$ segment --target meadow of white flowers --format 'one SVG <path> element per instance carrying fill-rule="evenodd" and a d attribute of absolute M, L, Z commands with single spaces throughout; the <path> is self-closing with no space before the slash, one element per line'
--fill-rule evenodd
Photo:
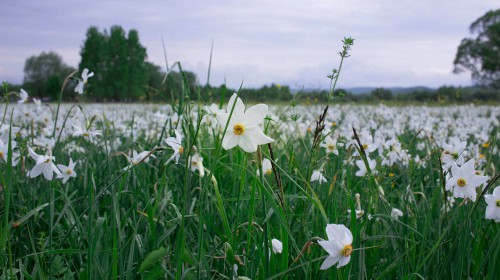
<path fill-rule="evenodd" d="M 2 222 L 3 259 L 0 279 L 29 275 L 36 280 L 48 277 L 129 278 L 144 277 L 211 278 L 224 279 L 259 278 L 398 278 L 410 275 L 428 277 L 473 277 L 493 279 L 499 272 L 500 187 L 495 182 L 500 164 L 499 140 L 500 106 L 453 105 L 443 106 L 330 105 L 323 119 L 319 118 L 325 106 L 247 105 L 235 95 L 223 105 L 189 102 L 180 107 L 176 104 L 82 104 L 46 104 L 22 95 L 20 104 L 5 104 L 0 132 L 0 169 L 3 175 Z"/>

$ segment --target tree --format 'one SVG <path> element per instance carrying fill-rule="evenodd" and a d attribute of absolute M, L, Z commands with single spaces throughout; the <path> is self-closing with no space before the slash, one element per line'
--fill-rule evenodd
<path fill-rule="evenodd" d="M 393 96 L 392 92 L 388 89 L 381 88 L 377 88 L 372 91 L 371 94 L 374 98 L 376 98 L 380 100 L 391 100 Z"/>
<path fill-rule="evenodd" d="M 38 55 L 33 55 L 26 60 L 24 68 L 24 80 L 23 82 L 25 87 L 32 96 L 43 97 L 56 97 L 61 88 L 62 80 L 73 71 L 73 68 L 64 63 L 61 56 L 54 52 L 50 51 L 51 52 L 43 52 Z"/>
<path fill-rule="evenodd" d="M 81 69 L 87 68 L 94 72 L 95 76 L 87 89 L 95 97 L 99 100 L 135 100 L 146 94 L 149 75 L 148 68 L 146 63 L 147 53 L 146 49 L 140 44 L 138 32 L 134 30 L 130 30 L 127 35 L 121 26 L 111 26 L 109 33 L 105 30 L 102 34 L 96 27 L 91 27 L 87 30 L 86 39 L 81 50 L 81 61 L 79 67 Z"/>
<path fill-rule="evenodd" d="M 470 30 L 471 34 L 478 34 L 475 38 L 464 38 L 458 48 L 454 63 L 454 72 L 458 74 L 467 70 L 471 72 L 472 78 L 475 82 L 481 85 L 489 85 L 495 88 L 500 88 L 500 10 L 488 12 L 470 25 Z"/>

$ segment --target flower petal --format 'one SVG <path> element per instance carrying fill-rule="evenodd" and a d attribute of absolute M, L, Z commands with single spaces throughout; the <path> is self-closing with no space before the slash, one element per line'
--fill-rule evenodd
<path fill-rule="evenodd" d="M 333 256 L 328 256 L 321 265 L 320 270 L 325 270 L 329 268 L 339 261 L 339 258 L 331 257 Z"/>
<path fill-rule="evenodd" d="M 246 133 L 238 138 L 240 138 L 240 140 L 238 144 L 244 151 L 248 153 L 252 153 L 256 151 L 258 146 L 253 140 L 254 140 L 251 136 Z"/>
<path fill-rule="evenodd" d="M 245 120 L 246 120 L 248 124 L 258 125 L 261 124 L 266 115 L 268 111 L 268 106 L 264 104 L 257 104 L 247 109 L 245 113 Z"/>
<path fill-rule="evenodd" d="M 337 268 L 339 268 L 346 265 L 350 262 L 351 257 L 350 255 L 346 257 L 341 257 L 339 260 L 339 262 L 337 266 Z"/>
<path fill-rule="evenodd" d="M 233 120 L 239 121 L 243 119 L 244 115 L 245 107 L 241 99 L 242 98 L 237 97 L 237 93 L 233 93 L 233 94 L 230 99 L 227 106 L 227 111 L 230 115 L 234 105 L 233 115 L 232 113 L 231 118 Z"/>
<path fill-rule="evenodd" d="M 239 139 L 240 137 L 235 135 L 232 133 L 226 133 L 226 134 L 222 142 L 222 147 L 226 150 L 228 150 L 234 148 L 239 143 L 240 139 Z"/>

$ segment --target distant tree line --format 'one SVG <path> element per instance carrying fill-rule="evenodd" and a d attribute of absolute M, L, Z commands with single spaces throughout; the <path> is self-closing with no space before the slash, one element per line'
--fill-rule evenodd
<path fill-rule="evenodd" d="M 343 89 L 339 89 L 334 92 L 337 97 L 336 102 L 379 102 L 412 103 L 418 102 L 439 103 L 443 104 L 452 103 L 488 102 L 500 102 L 500 91 L 491 87 L 480 86 L 468 87 L 463 87 L 443 86 L 437 89 L 421 89 L 403 93 L 393 93 L 390 89 L 381 88 L 373 89 L 370 93 L 354 94 Z M 298 92 L 295 98 L 302 103 L 323 102 L 327 102 L 326 91 L 309 91 L 307 92 Z"/>

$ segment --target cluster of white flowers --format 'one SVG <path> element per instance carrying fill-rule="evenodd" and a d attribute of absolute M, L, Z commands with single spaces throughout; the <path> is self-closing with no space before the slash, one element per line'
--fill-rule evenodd
<path fill-rule="evenodd" d="M 491 128 L 499 125 L 497 118 L 483 114 L 483 108 L 469 107 L 467 116 L 460 114 L 463 130 L 450 130 L 451 125 L 457 121 L 454 117 L 458 109 L 454 107 L 438 110 L 449 110 L 444 112 L 425 107 L 389 108 L 382 106 L 375 107 L 335 106 L 326 117 L 323 141 L 319 145 L 328 160 L 337 157 L 342 153 L 349 153 L 342 163 L 349 167 L 357 167 L 355 175 L 362 178 L 371 170 L 372 175 L 378 173 L 377 167 L 384 166 L 388 168 L 407 168 L 411 161 L 425 169 L 425 162 L 419 156 L 429 156 L 430 139 L 442 145 L 441 159 L 446 178 L 446 190 L 451 194 L 450 198 L 462 198 L 476 201 L 478 195 L 489 178 L 476 168 L 484 167 L 484 150 L 490 140 Z M 54 120 L 50 108 L 35 98 L 33 104 L 28 103 L 29 97 L 27 91 L 21 90 L 16 110 L 11 122 L 19 126 L 1 125 L 0 130 L 0 162 L 7 162 L 9 137 L 12 154 L 12 166 L 18 164 L 21 152 L 15 139 L 31 137 L 30 146 L 26 147 L 35 165 L 26 173 L 31 179 L 42 175 L 47 180 L 52 180 L 55 174 L 64 183 L 77 176 L 71 155 L 80 155 L 86 152 L 78 143 L 83 141 L 92 145 L 102 145 L 109 152 L 119 152 L 125 155 L 128 163 L 122 170 L 128 170 L 155 157 L 153 149 L 140 151 L 127 149 L 127 153 L 119 151 L 122 146 L 122 139 L 158 139 L 167 131 L 166 139 L 161 143 L 167 147 L 169 159 L 164 164 L 186 162 L 192 172 L 197 172 L 201 178 L 205 175 L 202 153 L 194 146 L 187 149 L 183 129 L 183 121 L 199 118 L 195 109 L 187 115 L 180 115 L 169 106 L 149 105 L 151 110 L 144 110 L 144 105 L 111 106 L 107 105 L 82 106 L 84 110 L 73 110 L 63 105 L 60 119 Z M 238 147 L 246 153 L 255 153 L 259 146 L 271 143 L 276 146 L 283 145 L 283 141 L 276 141 L 265 133 L 264 121 L 267 116 L 276 121 L 269 124 L 280 138 L 288 140 L 313 133 L 311 125 L 317 116 L 311 113 L 319 110 L 301 107 L 293 108 L 300 117 L 293 121 L 277 121 L 281 118 L 269 112 L 268 105 L 260 104 L 247 108 L 237 94 L 233 94 L 224 109 L 216 105 L 204 106 L 201 123 L 207 129 L 221 135 L 221 146 L 226 150 Z M 344 225 L 328 224 L 326 228 L 328 239 L 317 242 L 329 255 L 321 265 L 321 269 L 327 269 L 335 264 L 340 267 L 349 263 L 352 252 L 353 235 Z M 486 218 L 500 223 L 500 186 L 484 197 L 487 203 Z M 114 137 L 108 141 L 102 141 L 103 125 L 88 120 L 87 116 L 101 116 L 104 110 Z M 311 171 L 309 181 L 324 184 L 332 180 L 322 165 Z M 56 164 L 52 151 L 63 142 L 69 158 L 69 165 Z M 398 137 L 407 131 L 414 133 L 416 152 L 410 153 Z M 85 69 L 74 92 L 82 93 L 92 73 Z M 261 164 L 262 176 L 273 174 L 273 165 L 269 159 L 263 158 Z M 361 206 L 360 194 L 356 194 L 355 218 L 360 220 L 365 213 Z M 283 244 L 277 239 L 272 239 L 272 251 L 276 254 L 283 252 Z M 393 207 L 390 216 L 397 220 L 404 215 L 402 210 Z M 359 127 L 359 139 L 354 139 L 352 127 Z M 366 165 L 355 146 L 365 151 Z M 499 108 L 489 108 L 496 116 L 500 115 Z M 495 147 L 488 152 L 498 156 L 499 151 Z M 136 112 L 133 123 L 130 123 L 130 112 Z"/>

